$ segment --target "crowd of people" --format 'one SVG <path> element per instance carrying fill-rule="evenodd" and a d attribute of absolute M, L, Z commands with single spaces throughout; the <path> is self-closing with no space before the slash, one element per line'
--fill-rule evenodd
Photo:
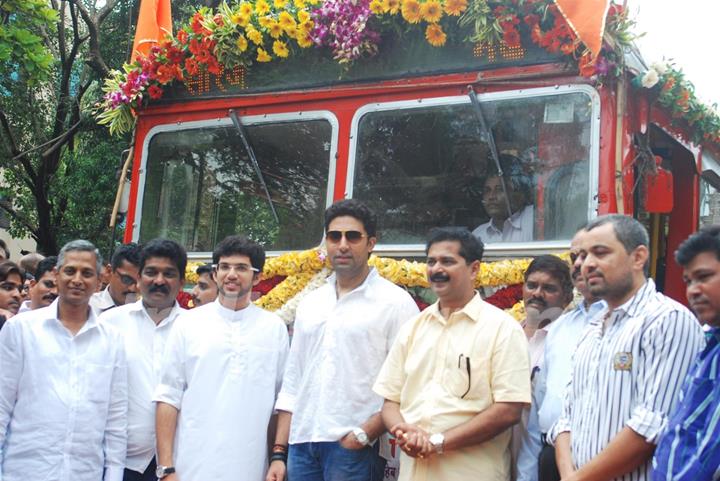
<path fill-rule="evenodd" d="M 0 265 L 0 422 L 0 481 L 35 479 L 59 481 L 283 481 L 380 481 L 388 475 L 382 445 L 386 440 L 400 451 L 400 481 L 507 480 L 682 480 L 720 480 L 720 226 L 702 229 L 684 242 L 675 255 L 683 270 L 690 310 L 660 293 L 648 275 L 649 243 L 646 229 L 632 217 L 611 214 L 593 219 L 571 239 L 571 265 L 552 255 L 535 257 L 524 274 L 523 297 L 527 316 L 521 323 L 485 301 L 475 286 L 483 255 L 483 243 L 466 228 L 436 228 L 426 242 L 427 279 L 438 301 L 421 312 L 407 291 L 382 278 L 367 262 L 378 238 L 376 215 L 358 200 L 342 200 L 325 211 L 325 243 L 333 274 L 298 304 L 291 343 L 284 321 L 252 303 L 252 288 L 260 282 L 265 260 L 264 247 L 238 234 L 226 238 L 215 246 L 211 265 L 200 267 L 191 310 L 184 310 L 176 300 L 185 283 L 187 253 L 178 242 L 162 239 L 119 247 L 105 266 L 95 245 L 80 239 L 64 245 L 56 258 L 35 256 L 21 267 L 6 258 Z"/>

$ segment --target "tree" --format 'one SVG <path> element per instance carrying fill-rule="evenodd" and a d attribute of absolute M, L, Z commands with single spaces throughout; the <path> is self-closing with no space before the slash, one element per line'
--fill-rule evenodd
<path fill-rule="evenodd" d="M 100 82 L 109 72 L 107 57 L 117 66 L 126 58 L 129 34 L 128 13 L 134 0 L 106 0 L 101 7 L 92 0 L 0 0 L 0 100 L 0 167 L 3 171 L 2 208 L 11 220 L 11 234 L 15 236 L 29 235 L 38 243 L 38 250 L 50 254 L 57 252 L 59 244 L 69 237 L 84 236 L 97 243 L 99 235 L 107 237 L 107 229 L 97 228 L 107 221 L 114 193 L 114 176 L 120 153 L 127 145 L 127 139 L 113 141 L 93 120 L 92 107 L 100 94 Z M 83 213 L 89 206 L 97 222 L 83 222 Z M 103 189 L 101 193 L 81 190 L 83 186 Z M 103 37 L 113 39 L 103 49 Z M 82 178 L 91 171 L 94 178 Z"/>

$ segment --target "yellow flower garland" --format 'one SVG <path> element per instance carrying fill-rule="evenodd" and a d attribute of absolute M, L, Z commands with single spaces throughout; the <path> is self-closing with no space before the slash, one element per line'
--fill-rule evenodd
<path fill-rule="evenodd" d="M 290 252 L 266 261 L 262 277 L 267 279 L 277 276 L 286 276 L 286 278 L 265 295 L 256 301 L 257 305 L 271 311 L 277 310 L 299 293 L 322 268 L 328 266 L 324 252 L 317 248 L 298 252 Z M 368 261 L 369 265 L 377 269 L 380 275 L 398 285 L 406 287 L 428 287 L 425 263 L 377 256 L 372 255 Z M 476 281 L 476 287 L 496 287 L 523 283 L 524 273 L 532 259 L 525 258 L 482 263 Z M 196 284 L 198 277 L 195 271 L 203 262 L 191 262 L 187 265 L 185 278 L 188 283 Z M 523 305 L 521 301 L 507 311 L 517 319 L 525 318 Z M 569 253 L 565 252 L 558 256 L 569 263 Z"/>

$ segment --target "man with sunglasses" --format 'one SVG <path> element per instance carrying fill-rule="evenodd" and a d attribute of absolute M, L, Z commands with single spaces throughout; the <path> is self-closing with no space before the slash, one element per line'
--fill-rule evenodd
<path fill-rule="evenodd" d="M 161 372 L 161 379 L 155 393 L 158 461 L 157 476 L 165 481 L 263 481 L 268 465 L 268 437 L 273 408 L 280 385 L 289 347 L 287 329 L 284 322 L 276 315 L 260 308 L 251 302 L 252 289 L 260 280 L 265 261 L 265 252 L 260 245 L 241 236 L 229 236 L 219 243 L 213 253 L 214 277 L 219 289 L 218 300 L 187 311 L 178 319 L 168 340 Z"/>
<path fill-rule="evenodd" d="M 155 412 L 153 402 L 154 391 L 160 379 L 160 368 L 165 345 L 177 318 L 184 311 L 175 299 L 183 285 L 187 258 L 185 250 L 178 242 L 162 239 L 155 239 L 144 245 L 138 256 L 140 276 L 138 284 L 143 299 L 108 310 L 99 317 L 100 321 L 113 326 L 122 333 L 128 362 L 128 405 L 127 450 L 123 481 L 156 481 L 155 441 Z M 119 270 L 113 276 L 128 275 Z M 128 255 L 128 250 L 124 250 L 122 255 Z"/>
<path fill-rule="evenodd" d="M 483 244 L 466 228 L 441 228 L 432 231 L 427 244 L 427 278 L 439 300 L 401 329 L 374 386 L 374 391 L 385 399 L 381 413 L 386 427 L 396 438 L 401 451 L 399 480 L 465 480 L 510 481 L 510 428 L 520 420 L 522 411 L 531 401 L 528 343 L 519 323 L 501 310 L 483 301 L 474 288 L 483 252 Z"/>
<path fill-rule="evenodd" d="M 401 325 L 419 312 L 416 304 L 407 292 L 381 277 L 376 270 L 368 266 L 368 259 L 376 243 L 376 217 L 367 206 L 356 200 L 344 200 L 335 203 L 325 211 L 325 227 L 327 254 L 334 271 L 325 285 L 312 292 L 301 301 L 296 311 L 294 335 L 282 388 L 276 405 L 279 415 L 276 445 L 281 449 L 289 444 L 287 471 L 290 481 L 364 481 L 383 478 L 382 466 L 375 441 L 385 431 L 380 416 L 382 398 L 372 392 L 372 385 Z M 286 468 L 283 459 L 274 460 L 267 477 L 267 481 L 282 481 Z"/>
<path fill-rule="evenodd" d="M 140 247 L 134 243 L 129 243 L 118 246 L 113 253 L 110 264 L 105 265 L 105 274 L 109 280 L 107 287 L 101 291 L 94 294 L 90 301 L 91 306 L 97 315 L 115 307 L 131 303 L 136 301 L 139 258 L 140 254 Z"/>

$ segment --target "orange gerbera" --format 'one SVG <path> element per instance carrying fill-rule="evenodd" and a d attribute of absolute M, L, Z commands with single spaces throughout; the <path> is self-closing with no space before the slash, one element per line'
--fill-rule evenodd
<path fill-rule="evenodd" d="M 444 10 L 447 15 L 458 16 L 467 9 L 467 0 L 445 0 Z"/>
<path fill-rule="evenodd" d="M 401 12 L 403 17 L 408 23 L 415 24 L 419 23 L 422 20 L 421 7 L 417 0 L 403 0 L 401 7 Z"/>
<path fill-rule="evenodd" d="M 431 45 L 435 47 L 439 47 L 443 46 L 446 42 L 446 35 L 439 24 L 432 24 L 427 27 L 426 31 L 425 36 L 427 40 Z"/>
<path fill-rule="evenodd" d="M 442 6 L 440 5 L 439 1 L 435 0 L 429 0 L 421 5 L 421 14 L 424 20 L 429 23 L 437 23 L 441 18 L 443 14 Z"/>

